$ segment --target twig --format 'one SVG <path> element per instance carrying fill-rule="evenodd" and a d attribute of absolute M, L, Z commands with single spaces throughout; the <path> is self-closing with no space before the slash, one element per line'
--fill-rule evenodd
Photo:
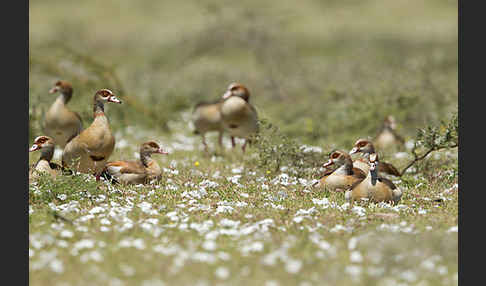
<path fill-rule="evenodd" d="M 419 161 L 423 159 L 429 154 L 434 151 L 435 151 L 448 148 L 453 148 L 458 147 L 458 144 L 455 144 L 451 146 L 443 146 L 435 147 L 435 146 L 430 149 L 425 153 L 421 156 L 418 156 L 415 152 L 415 146 L 414 149 L 412 151 L 415 158 L 400 172 L 400 176 L 404 176 L 402 175 L 414 164 Z"/>

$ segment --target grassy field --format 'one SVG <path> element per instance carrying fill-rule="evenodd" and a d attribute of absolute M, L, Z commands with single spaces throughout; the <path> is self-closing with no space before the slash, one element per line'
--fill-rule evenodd
<path fill-rule="evenodd" d="M 350 1 L 205 1 L 30 1 L 29 145 L 42 131 L 42 117 L 55 97 L 47 93 L 58 78 L 73 82 L 74 93 L 70 108 L 80 113 L 86 128 L 92 120 L 92 97 L 97 89 L 110 88 L 125 104 L 107 107 L 106 111 L 117 142 L 111 159 L 134 159 L 142 142 L 155 138 L 171 154 L 155 158 L 164 169 L 163 179 L 150 186 L 117 187 L 85 175 L 65 176 L 55 180 L 44 178 L 29 186 L 29 277 L 31 285 L 457 285 L 458 254 L 457 148 L 434 152 L 414 166 L 396 182 L 405 192 L 399 204 L 361 204 L 349 207 L 342 193 L 321 191 L 309 187 L 332 149 L 350 150 L 357 138 L 375 136 L 385 116 L 392 113 L 398 121 L 398 131 L 410 144 L 416 140 L 417 129 L 440 125 L 457 111 L 458 62 L 457 1 L 380 1 L 372 0 Z M 204 154 L 200 137 L 193 134 L 189 116 L 195 102 L 219 98 L 233 80 L 247 85 L 260 118 L 276 128 L 263 129 L 261 142 L 247 149 L 245 155 L 238 149 L 231 150 L 228 136 L 224 138 L 225 151 L 217 150 L 215 133 L 208 137 L 211 154 Z M 380 151 L 381 159 L 402 168 L 412 159 L 410 147 Z M 40 155 L 32 152 L 28 163 L 34 163 Z M 54 160 L 61 160 L 59 149 Z"/>

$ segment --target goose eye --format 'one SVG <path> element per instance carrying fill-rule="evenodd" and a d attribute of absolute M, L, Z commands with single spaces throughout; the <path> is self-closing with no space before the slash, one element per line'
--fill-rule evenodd
<path fill-rule="evenodd" d="M 339 153 L 333 153 L 331 157 L 333 159 L 335 159 L 339 157 Z"/>
<path fill-rule="evenodd" d="M 149 146 L 153 148 L 159 148 L 159 147 L 156 143 L 152 142 L 148 144 L 150 145 Z"/>
<path fill-rule="evenodd" d="M 361 142 L 357 145 L 360 147 L 364 147 L 366 144 L 366 142 Z"/>

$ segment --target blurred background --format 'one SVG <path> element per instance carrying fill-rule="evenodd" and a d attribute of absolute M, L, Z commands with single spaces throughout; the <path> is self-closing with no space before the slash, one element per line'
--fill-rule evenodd
<path fill-rule="evenodd" d="M 58 78 L 73 82 L 74 93 L 70 108 L 80 113 L 86 128 L 92 120 L 92 98 L 96 89 L 109 88 L 127 104 L 108 109 L 112 128 L 132 126 L 164 133 L 178 132 L 167 122 L 183 120 L 182 113 L 190 111 L 198 101 L 218 99 L 231 81 L 238 81 L 246 85 L 252 94 L 251 101 L 256 107 L 260 116 L 277 125 L 283 133 L 305 144 L 333 144 L 350 147 L 358 137 L 374 136 L 386 115 L 393 114 L 398 122 L 398 131 L 406 137 L 414 137 L 417 129 L 449 118 L 458 109 L 458 42 L 457 1 L 439 0 L 405 0 L 383 1 L 374 0 L 232 1 L 134 1 L 122 0 L 86 1 L 31 0 L 29 10 L 29 128 L 30 142 L 41 133 L 41 119 L 54 98 L 48 91 Z"/>

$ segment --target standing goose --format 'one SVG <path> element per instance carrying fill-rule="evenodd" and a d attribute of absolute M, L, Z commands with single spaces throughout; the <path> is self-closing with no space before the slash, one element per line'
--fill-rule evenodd
<path fill-rule="evenodd" d="M 244 138 L 245 142 L 242 146 L 242 150 L 245 151 L 245 148 L 251 136 L 258 132 L 258 118 L 256 110 L 249 102 L 250 93 L 246 87 L 238 83 L 231 83 L 223 96 L 223 102 L 220 107 L 222 120 L 224 128 L 228 131 L 231 137 L 233 147 L 235 147 L 234 137 Z"/>
<path fill-rule="evenodd" d="M 336 165 L 337 169 L 325 173 L 324 175 L 315 186 L 320 187 L 324 187 L 332 189 L 342 188 L 343 189 L 348 189 L 351 185 L 364 179 L 366 175 L 362 170 L 353 167 L 353 163 L 351 158 L 349 154 L 345 152 L 337 150 L 331 153 L 329 157 L 329 161 L 322 166 L 324 167 L 328 167 L 332 165 Z"/>
<path fill-rule="evenodd" d="M 149 141 L 142 144 L 140 148 L 140 161 L 122 161 L 124 160 L 109 162 L 107 163 L 105 171 L 116 180 L 126 184 L 142 184 L 150 181 L 154 179 L 159 179 L 161 175 L 161 170 L 157 162 L 151 158 L 151 154 L 168 154 L 168 152 L 162 150 L 162 148 L 154 141 Z"/>
<path fill-rule="evenodd" d="M 361 169 L 366 173 L 368 173 L 370 166 L 368 162 L 368 159 L 371 154 L 375 153 L 375 149 L 373 144 L 371 141 L 364 139 L 358 139 L 349 153 L 351 155 L 357 153 L 363 153 L 364 157 L 358 159 L 354 161 L 354 166 Z M 386 162 L 380 162 L 379 167 L 378 166 L 380 172 L 395 176 L 401 176 L 400 172 L 391 164 Z"/>
<path fill-rule="evenodd" d="M 221 149 L 223 147 L 222 142 L 223 135 L 224 129 L 221 119 L 221 115 L 220 108 L 223 100 L 219 100 L 215 102 L 201 102 L 197 104 L 194 108 L 192 115 L 193 124 L 195 128 L 194 133 L 202 135 L 202 142 L 207 153 L 208 149 L 205 137 L 205 133 L 212 131 L 219 131 L 218 143 Z"/>
<path fill-rule="evenodd" d="M 107 161 L 114 149 L 115 144 L 115 140 L 110 128 L 108 119 L 105 115 L 104 110 L 104 103 L 109 102 L 121 104 L 122 103 L 109 89 L 101 89 L 95 93 L 94 100 L 94 119 L 90 126 L 84 130 L 70 141 L 65 147 L 62 156 L 62 163 L 64 167 L 72 168 L 83 173 L 94 173 L 98 182 L 101 173 L 104 168 Z"/>
<path fill-rule="evenodd" d="M 402 191 L 389 180 L 380 176 L 379 175 L 379 162 L 377 153 L 372 153 L 369 157 L 369 162 L 370 166 L 369 171 L 365 179 L 360 182 L 356 182 L 345 194 L 346 200 L 351 200 L 351 202 L 365 198 L 373 202 L 390 202 L 397 203 L 400 199 L 402 195 Z"/>
<path fill-rule="evenodd" d="M 373 141 L 375 146 L 380 149 L 384 149 L 395 145 L 404 144 L 404 140 L 401 136 L 397 134 L 396 129 L 396 122 L 393 116 L 389 115 L 384 120 L 383 125 L 381 129 L 378 134 Z"/>
<path fill-rule="evenodd" d="M 46 173 L 53 177 L 57 177 L 61 172 L 61 166 L 52 162 L 51 161 L 54 154 L 55 144 L 53 139 L 47 136 L 40 136 L 35 139 L 33 145 L 30 147 L 29 152 L 33 152 L 41 149 L 41 155 L 38 161 L 33 165 L 29 171 L 29 182 L 39 176 L 39 173 Z"/>
<path fill-rule="evenodd" d="M 55 143 L 64 148 L 68 141 L 80 133 L 83 127 L 81 118 L 78 113 L 72 111 L 66 107 L 72 96 L 73 90 L 71 85 L 69 82 L 60 80 L 56 82 L 54 86 L 49 91 L 50 95 L 59 92 L 60 94 L 46 113 L 44 123 L 44 130 L 45 134 L 53 139 Z"/>

